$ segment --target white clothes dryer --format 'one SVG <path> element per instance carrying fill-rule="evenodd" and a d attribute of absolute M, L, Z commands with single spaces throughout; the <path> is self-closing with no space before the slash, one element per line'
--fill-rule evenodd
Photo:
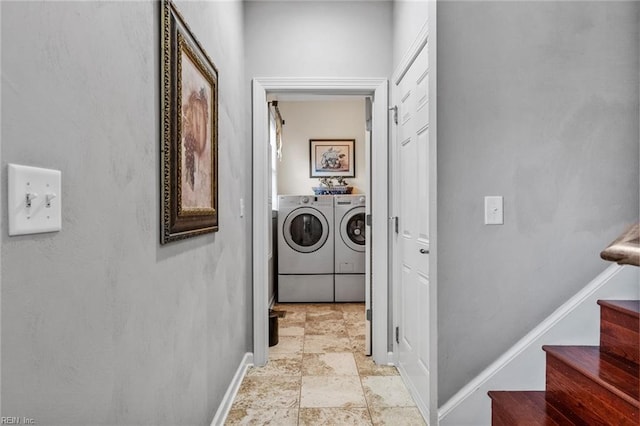
<path fill-rule="evenodd" d="M 334 222 L 333 195 L 279 195 L 278 200 L 278 302 L 334 302 L 334 297 Z"/>
<path fill-rule="evenodd" d="M 365 301 L 365 252 L 366 232 L 365 215 L 366 197 L 362 195 L 335 195 L 334 200 L 335 228 L 335 302 L 360 302 Z"/>

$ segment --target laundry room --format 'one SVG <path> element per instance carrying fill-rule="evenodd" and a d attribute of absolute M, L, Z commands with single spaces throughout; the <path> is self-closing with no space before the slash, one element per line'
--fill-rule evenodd
<path fill-rule="evenodd" d="M 269 344 L 276 352 L 285 350 L 300 336 L 288 336 L 292 331 L 313 332 L 295 322 L 302 309 L 311 316 L 318 315 L 317 310 L 333 312 L 327 325 L 332 322 L 341 340 L 341 351 L 352 351 L 364 355 L 371 355 L 371 343 L 368 323 L 365 319 L 365 308 L 367 300 L 366 269 L 367 242 L 366 213 L 369 171 L 365 146 L 370 137 L 367 124 L 370 113 L 369 100 L 362 96 L 303 95 L 301 98 L 288 94 L 270 100 L 271 189 L 272 221 L 269 296 L 271 306 Z M 283 337 L 279 338 L 277 332 L 276 314 L 281 316 Z M 337 345 L 336 339 L 329 339 L 322 344 Z M 317 339 L 324 336 L 312 336 Z"/>
<path fill-rule="evenodd" d="M 270 101 L 272 157 L 273 256 L 272 283 L 269 288 L 271 301 L 284 303 L 365 302 L 365 213 L 368 169 L 365 156 L 367 100 L 360 96 L 316 96 L 312 98 L 287 95 Z"/>

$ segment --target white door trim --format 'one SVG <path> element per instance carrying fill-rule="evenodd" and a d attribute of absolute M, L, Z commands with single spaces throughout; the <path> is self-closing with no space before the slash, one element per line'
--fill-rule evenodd
<path fill-rule="evenodd" d="M 370 198 L 372 215 L 372 235 L 381 237 L 372 239 L 372 322 L 373 358 L 376 363 L 386 364 L 388 360 L 388 198 L 388 85 L 387 79 L 365 78 L 361 79 L 267 78 L 255 78 L 252 85 L 253 163 L 252 215 L 253 233 L 253 348 L 255 365 L 265 365 L 268 357 L 268 228 L 271 224 L 271 213 L 268 209 L 268 182 L 270 175 L 267 162 L 268 136 L 267 93 L 324 94 L 373 96 L 372 161 L 373 174 Z"/>

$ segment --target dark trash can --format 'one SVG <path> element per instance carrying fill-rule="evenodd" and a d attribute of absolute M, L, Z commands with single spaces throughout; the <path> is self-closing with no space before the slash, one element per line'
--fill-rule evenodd
<path fill-rule="evenodd" d="M 278 327 L 278 314 L 270 309 L 269 314 L 269 347 L 277 345 L 279 340 Z"/>

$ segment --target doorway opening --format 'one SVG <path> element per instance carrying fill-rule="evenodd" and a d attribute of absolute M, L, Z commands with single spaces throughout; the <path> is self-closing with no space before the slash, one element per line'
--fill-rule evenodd
<path fill-rule="evenodd" d="M 272 94 L 267 97 L 269 102 L 272 179 L 271 197 L 273 212 L 273 224 L 270 238 L 273 255 L 270 259 L 269 304 L 278 315 L 279 342 L 271 341 L 275 333 L 270 324 L 270 354 L 298 349 L 339 348 L 343 351 L 353 351 L 355 355 L 371 355 L 370 321 L 366 321 L 366 309 L 370 308 L 370 290 L 367 277 L 367 255 L 372 251 L 367 243 L 366 203 L 369 186 L 370 108 L 371 98 L 360 96 Z M 328 321 L 319 328 L 318 319 Z"/>
<path fill-rule="evenodd" d="M 370 309 L 372 352 L 374 362 L 381 364 L 389 363 L 388 339 L 389 329 L 387 274 L 388 268 L 388 231 L 387 112 L 387 81 L 379 79 L 325 80 L 295 79 L 256 79 L 253 83 L 253 262 L 254 365 L 264 365 L 268 358 L 268 311 L 274 290 L 269 284 L 275 262 L 269 257 L 273 250 L 273 226 L 272 209 L 277 192 L 310 193 L 309 184 L 313 182 L 311 176 L 304 181 L 300 176 L 309 170 L 309 147 L 298 147 L 296 163 L 294 171 L 288 170 L 284 178 L 296 180 L 278 186 L 279 190 L 271 191 L 271 184 L 274 173 L 269 138 L 273 131 L 269 113 L 268 101 L 277 99 L 282 112 L 283 102 L 335 101 L 340 98 L 344 103 L 359 102 L 364 106 L 366 97 L 371 100 L 371 124 L 368 139 L 364 138 L 369 144 L 360 155 L 364 172 L 356 174 L 365 178 L 357 181 L 361 187 L 357 189 L 368 197 L 366 211 L 369 218 L 368 231 L 371 238 L 370 259 L 367 263 L 367 281 L 371 289 L 367 299 L 367 309 Z M 311 143 L 304 139 L 303 144 Z M 332 123 L 325 123 L 328 128 Z M 295 186 L 302 183 L 304 187 Z"/>

